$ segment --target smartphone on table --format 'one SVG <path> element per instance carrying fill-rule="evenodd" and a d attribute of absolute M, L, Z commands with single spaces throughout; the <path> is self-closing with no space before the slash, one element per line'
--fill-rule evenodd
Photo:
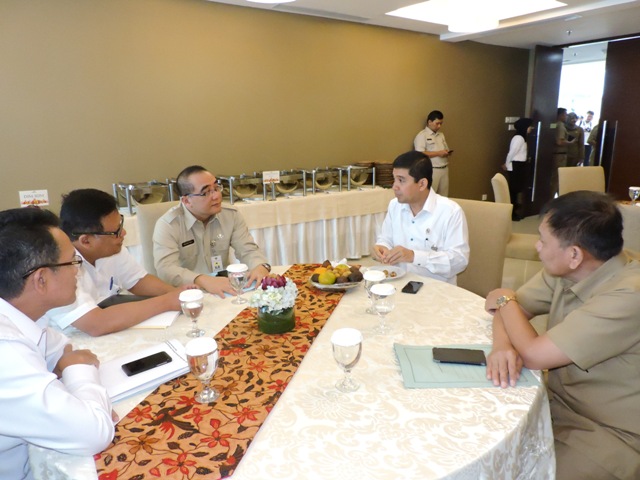
<path fill-rule="evenodd" d="M 419 291 L 423 284 L 423 282 L 417 281 L 410 281 L 400 290 L 404 293 L 416 294 Z"/>
<path fill-rule="evenodd" d="M 171 362 L 172 358 L 167 352 L 161 351 L 145 357 L 123 364 L 122 368 L 127 376 L 132 376 Z"/>
<path fill-rule="evenodd" d="M 433 361 L 440 363 L 450 363 L 476 365 L 486 365 L 486 357 L 483 350 L 462 348 L 455 348 L 435 347 L 432 349 L 433 355 Z"/>

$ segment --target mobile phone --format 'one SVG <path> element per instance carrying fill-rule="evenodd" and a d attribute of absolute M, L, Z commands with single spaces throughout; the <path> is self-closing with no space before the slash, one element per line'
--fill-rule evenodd
<path fill-rule="evenodd" d="M 471 365 L 486 365 L 486 359 L 484 351 L 475 349 L 457 348 L 451 348 L 435 347 L 432 349 L 433 353 L 433 361 L 441 363 L 470 364 Z"/>
<path fill-rule="evenodd" d="M 171 362 L 172 360 L 171 356 L 166 351 L 161 351 L 145 357 L 123 364 L 122 368 L 127 376 L 132 376 Z"/>
<path fill-rule="evenodd" d="M 423 284 L 423 282 L 415 281 L 410 281 L 400 290 L 404 293 L 408 293 L 415 294 L 419 291 Z"/>
<path fill-rule="evenodd" d="M 455 150 L 448 150 L 448 155 L 452 154 L 454 151 Z"/>

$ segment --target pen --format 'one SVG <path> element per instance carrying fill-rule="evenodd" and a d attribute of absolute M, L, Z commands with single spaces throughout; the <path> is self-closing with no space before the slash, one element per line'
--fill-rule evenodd
<path fill-rule="evenodd" d="M 109 290 L 110 292 L 112 288 L 114 283 L 114 279 L 112 276 L 110 280 Z"/>

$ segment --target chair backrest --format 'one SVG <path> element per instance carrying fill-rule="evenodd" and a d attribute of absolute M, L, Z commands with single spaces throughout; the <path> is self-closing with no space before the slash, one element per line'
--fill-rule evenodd
<path fill-rule="evenodd" d="M 600 192 L 605 192 L 605 179 L 603 166 L 590 166 L 586 167 L 558 167 L 558 176 L 559 196 L 571 192 L 581 190 L 586 190 Z"/>
<path fill-rule="evenodd" d="M 636 251 L 636 252 L 640 253 L 640 207 L 632 205 L 621 205 L 619 207 L 621 211 L 623 219 L 623 232 L 624 248 Z"/>
<path fill-rule="evenodd" d="M 493 187 L 494 198 L 496 203 L 511 203 L 508 183 L 504 175 L 500 173 L 496 173 L 491 179 L 492 189 Z"/>
<path fill-rule="evenodd" d="M 137 205 L 137 217 L 143 264 L 148 273 L 156 275 L 156 271 L 154 266 L 153 247 L 153 233 L 157 220 L 163 215 L 172 207 L 178 205 L 179 201 L 167 202 L 147 204 L 141 204 Z"/>
<path fill-rule="evenodd" d="M 470 259 L 467 269 L 457 276 L 457 284 L 461 287 L 484 297 L 492 290 L 501 287 L 506 246 L 511 234 L 511 221 L 512 205 L 508 204 L 462 199 L 452 199 L 463 209 L 467 221 L 469 233 Z"/>

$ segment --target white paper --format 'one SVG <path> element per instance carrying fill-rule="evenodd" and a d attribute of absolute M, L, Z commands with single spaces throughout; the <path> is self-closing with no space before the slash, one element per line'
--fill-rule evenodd
<path fill-rule="evenodd" d="M 189 372 L 189 368 L 186 358 L 184 347 L 179 341 L 174 339 L 133 353 L 128 354 L 100 364 L 99 373 L 102 385 L 106 387 L 110 398 L 114 402 L 145 390 L 150 390 L 166 382 Z M 123 364 L 161 351 L 166 351 L 172 358 L 171 362 L 132 376 L 127 376 L 122 369 Z"/>
<path fill-rule="evenodd" d="M 152 328 L 161 329 L 166 328 L 172 325 L 176 318 L 179 316 L 180 312 L 174 311 L 168 311 L 154 316 L 138 324 L 129 328 L 140 329 L 154 329 Z"/>

